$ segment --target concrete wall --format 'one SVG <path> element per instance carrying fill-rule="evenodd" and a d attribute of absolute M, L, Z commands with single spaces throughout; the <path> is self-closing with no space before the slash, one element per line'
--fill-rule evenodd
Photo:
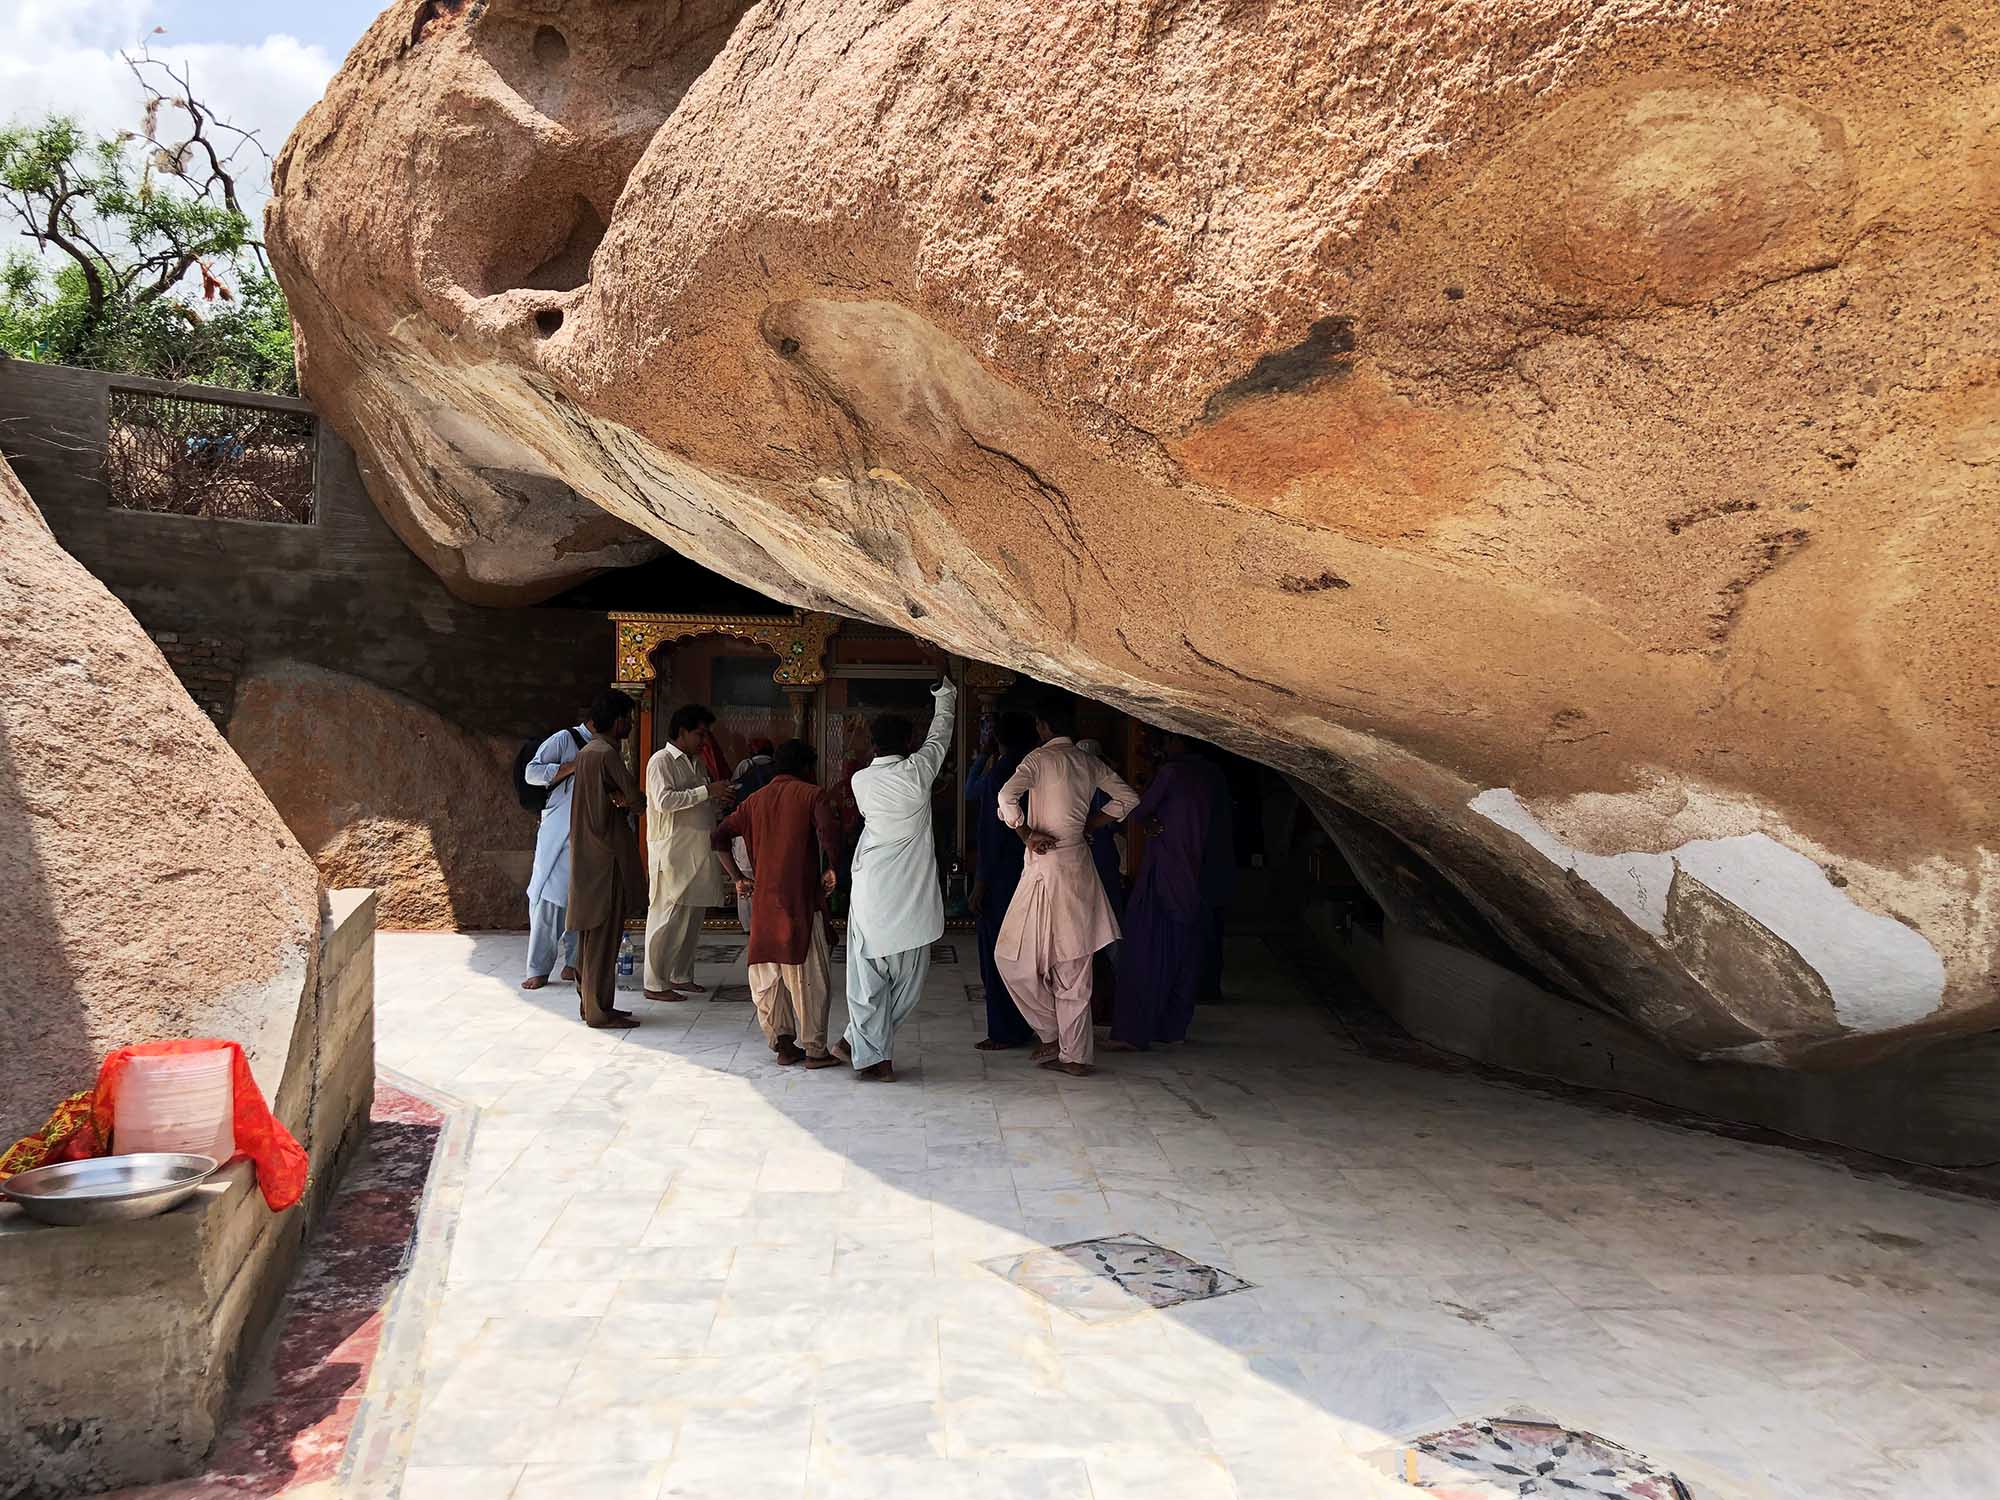
<path fill-rule="evenodd" d="M 1390 921 L 1379 937 L 1361 928 L 1319 932 L 1375 1003 L 1412 1036 L 1437 1048 L 1521 1074 L 1629 1095 L 1714 1120 L 1760 1126 L 1796 1138 L 1842 1145 L 1907 1162 L 1951 1168 L 1982 1168 L 2000 1162 L 2000 1033 L 1935 1044 L 1865 1067 L 1830 1074 L 1686 1060 L 1662 1047 L 1636 1028 L 1551 993 L 1521 975 L 1454 945 Z"/>
<path fill-rule="evenodd" d="M 236 677 L 270 659 L 305 661 L 401 693 L 472 733 L 523 737 L 565 722 L 611 677 L 611 628 L 600 614 L 575 609 L 484 609 L 455 600 L 384 522 L 363 489 L 353 453 L 329 427 L 319 423 L 315 521 L 302 526 L 134 512 L 110 507 L 100 474 L 111 386 L 172 391 L 199 398 L 204 387 L 171 386 L 98 372 L 0 358 L 0 445 L 63 546 L 125 603 L 167 654 L 194 697 L 226 727 Z"/>
<path fill-rule="evenodd" d="M 241 1369 L 283 1295 L 303 1243 L 365 1132 L 373 1090 L 374 894 L 370 891 L 332 892 L 313 975 L 302 998 L 274 1110 L 308 1149 L 313 1180 L 303 1201 L 281 1215 L 267 1210 L 247 1163 L 228 1169 L 185 1206 L 151 1220 L 85 1228 L 55 1228 L 32 1223 L 10 1206 L 0 1207 L 0 1493 L 12 1500 L 36 1500 L 173 1477 L 192 1469 L 214 1440 Z"/>

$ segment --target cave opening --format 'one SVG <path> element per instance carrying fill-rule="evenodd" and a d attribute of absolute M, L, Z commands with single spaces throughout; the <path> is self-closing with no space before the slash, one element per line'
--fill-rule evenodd
<path fill-rule="evenodd" d="M 661 728 L 684 705 L 705 704 L 718 716 L 714 731 L 719 758 L 735 771 L 785 738 L 803 738 L 819 752 L 818 777 L 841 809 L 845 831 L 859 836 L 848 781 L 872 756 L 868 730 L 875 715 L 893 712 L 912 718 L 920 736 L 930 726 L 930 688 L 942 674 L 959 685 L 958 722 L 935 788 L 932 830 L 951 943 L 972 941 L 977 922 L 982 799 L 974 789 L 1006 716 L 1032 716 L 1052 694 L 1074 704 L 1076 737 L 1142 796 L 1158 776 L 1168 748 L 1160 726 L 1106 703 L 1076 696 L 991 663 L 955 655 L 895 626 L 796 610 L 669 551 L 650 563 L 606 572 L 546 602 L 549 610 L 602 612 L 607 648 L 615 638 L 622 685 L 641 702 L 633 758 L 644 766 L 661 743 Z M 1207 878 L 1215 899 L 1204 908 L 1198 1001 L 1210 1005 L 1290 994 L 1367 1007 L 1344 965 L 1350 949 L 1366 957 L 1385 929 L 1384 908 L 1322 818 L 1280 771 L 1187 735 L 1221 789 Z M 1124 914 L 1152 854 L 1153 832 L 1133 818 L 1103 836 L 1097 867 L 1115 909 Z M 1113 950 L 1095 965 L 1096 1014 L 1106 1024 L 1114 1009 L 1119 955 Z M 733 928 L 738 914 L 729 903 L 708 913 L 712 927 Z M 833 905 L 838 929 L 849 890 L 844 872 Z"/>

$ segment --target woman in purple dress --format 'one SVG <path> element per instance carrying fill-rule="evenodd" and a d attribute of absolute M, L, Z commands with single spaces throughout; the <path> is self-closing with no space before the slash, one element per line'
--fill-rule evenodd
<path fill-rule="evenodd" d="M 1113 1024 L 1107 1051 L 1145 1050 L 1156 1042 L 1184 1041 L 1192 1020 L 1201 965 L 1204 910 L 1202 874 L 1217 800 L 1226 795 L 1218 768 L 1197 754 L 1186 737 L 1169 731 L 1163 741 L 1164 758 L 1129 821 L 1149 834 L 1144 860 L 1126 910 Z"/>

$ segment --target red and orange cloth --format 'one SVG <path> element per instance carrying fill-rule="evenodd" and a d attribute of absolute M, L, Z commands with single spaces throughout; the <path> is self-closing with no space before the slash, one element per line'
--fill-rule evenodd
<path fill-rule="evenodd" d="M 267 1205 L 274 1211 L 291 1207 L 302 1195 L 310 1175 L 305 1150 L 270 1111 L 238 1042 L 219 1040 L 182 1040 L 146 1043 L 113 1050 L 102 1063 L 95 1089 L 80 1091 L 63 1100 L 40 1131 L 23 1138 L 0 1156 L 0 1181 L 34 1167 L 110 1154 L 118 1086 L 128 1064 L 134 1058 L 184 1054 L 226 1049 L 232 1054 L 233 1114 L 235 1153 L 231 1160 L 250 1159 Z"/>
<path fill-rule="evenodd" d="M 93 1117 L 93 1090 L 81 1090 L 62 1100 L 40 1130 L 22 1138 L 0 1155 L 0 1181 L 40 1166 L 90 1158 L 105 1154 Z"/>

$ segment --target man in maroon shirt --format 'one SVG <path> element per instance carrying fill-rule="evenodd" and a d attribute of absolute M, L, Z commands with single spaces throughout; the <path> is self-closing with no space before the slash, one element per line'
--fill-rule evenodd
<path fill-rule="evenodd" d="M 712 844 L 740 897 L 750 900 L 748 957 L 750 986 L 764 1034 L 781 1063 L 820 1068 L 836 1065 L 826 1043 L 830 985 L 824 904 L 837 879 L 828 861 L 841 846 L 837 816 L 829 796 L 812 780 L 817 755 L 797 739 L 785 741 L 774 752 L 772 779 L 746 799 L 713 829 Z M 755 879 L 740 870 L 732 855 L 732 842 L 744 838 Z"/>

